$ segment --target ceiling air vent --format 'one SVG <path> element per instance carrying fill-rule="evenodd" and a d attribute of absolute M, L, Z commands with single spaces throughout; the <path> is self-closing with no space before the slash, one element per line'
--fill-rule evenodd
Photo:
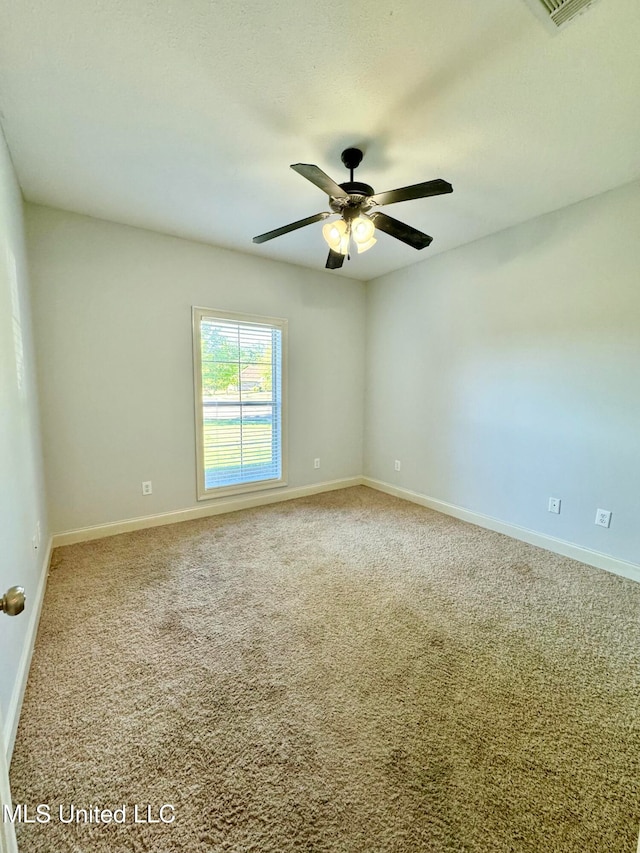
<path fill-rule="evenodd" d="M 597 0 L 539 0 L 547 18 L 557 27 L 561 27 L 568 22 L 591 6 Z"/>

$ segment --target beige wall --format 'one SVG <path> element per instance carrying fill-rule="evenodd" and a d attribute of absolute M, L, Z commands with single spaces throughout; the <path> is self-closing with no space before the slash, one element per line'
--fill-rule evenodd
<path fill-rule="evenodd" d="M 367 475 L 467 509 L 632 562 L 640 560 L 640 185 L 636 182 L 436 257 L 369 283 L 365 463 Z M 610 530 L 593 525 L 597 507 L 613 511 Z M 547 513 L 548 497 L 562 498 L 561 515 Z M 393 471 L 396 458 L 402 462 L 400 474 Z"/>
<path fill-rule="evenodd" d="M 361 283 L 206 245 L 28 204 L 26 210 L 33 286 L 46 471 L 52 485 L 51 522 L 54 533 L 196 506 L 194 409 L 192 379 L 191 309 L 192 305 L 289 319 L 289 485 L 293 487 L 361 475 L 362 465 L 365 286 Z M 141 481 L 153 481 L 153 495 L 142 497 Z M 321 457 L 321 469 L 313 470 L 314 457 Z"/>

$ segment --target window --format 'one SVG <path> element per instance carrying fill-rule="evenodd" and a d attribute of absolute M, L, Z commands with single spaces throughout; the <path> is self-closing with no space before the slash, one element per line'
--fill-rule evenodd
<path fill-rule="evenodd" d="M 197 439 L 197 487 L 199 500 L 222 495 L 286 485 L 285 399 L 286 393 L 285 370 L 287 321 L 278 319 L 193 308 L 195 407 Z"/>

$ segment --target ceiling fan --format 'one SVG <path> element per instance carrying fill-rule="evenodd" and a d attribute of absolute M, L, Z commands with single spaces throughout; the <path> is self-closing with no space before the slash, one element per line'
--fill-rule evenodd
<path fill-rule="evenodd" d="M 336 213 L 340 218 L 323 225 L 323 235 L 330 249 L 325 268 L 336 269 L 342 267 L 345 257 L 349 257 L 350 242 L 352 238 L 359 253 L 366 251 L 375 244 L 375 227 L 418 250 L 425 248 L 432 242 L 432 237 L 377 210 L 377 207 L 404 201 L 453 192 L 451 184 L 441 178 L 376 194 L 370 185 L 353 181 L 353 173 L 363 159 L 363 152 L 356 148 L 347 148 L 342 152 L 341 159 L 346 168 L 350 170 L 350 180 L 339 185 L 317 166 L 309 164 L 294 164 L 290 167 L 329 195 L 330 212 L 325 211 L 252 238 L 254 243 L 262 243 L 324 219 Z"/>

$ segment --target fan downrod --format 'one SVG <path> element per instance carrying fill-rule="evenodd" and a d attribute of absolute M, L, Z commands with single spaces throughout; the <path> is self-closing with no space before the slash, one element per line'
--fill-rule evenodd
<path fill-rule="evenodd" d="M 366 184 L 354 181 L 353 173 L 363 159 L 363 151 L 357 148 L 346 148 L 341 155 L 341 159 L 346 168 L 350 170 L 350 181 L 340 184 L 340 187 L 352 196 L 351 200 L 346 204 L 351 207 L 355 206 L 360 207 L 364 198 L 374 194 L 373 188 Z M 340 210 L 345 207 L 344 203 L 339 203 L 338 206 Z M 362 198 L 353 198 L 354 195 Z"/>

